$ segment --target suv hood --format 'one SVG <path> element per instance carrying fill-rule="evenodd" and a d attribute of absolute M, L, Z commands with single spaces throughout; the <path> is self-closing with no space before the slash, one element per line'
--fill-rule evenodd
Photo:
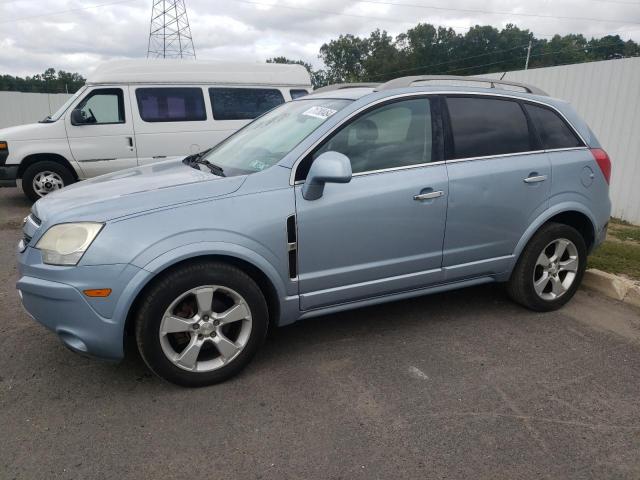
<path fill-rule="evenodd" d="M 124 170 L 82 181 L 50 194 L 36 202 L 33 208 L 34 214 L 43 221 L 57 223 L 68 221 L 106 221 L 129 215 L 188 202 L 231 194 L 240 188 L 247 176 L 221 177 L 214 175 L 207 170 L 201 171 L 184 164 L 179 160 L 171 160 Z"/>

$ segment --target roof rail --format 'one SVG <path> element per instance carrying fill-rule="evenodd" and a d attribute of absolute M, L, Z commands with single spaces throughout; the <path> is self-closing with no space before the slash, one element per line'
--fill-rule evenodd
<path fill-rule="evenodd" d="M 313 93 L 319 93 L 337 90 L 352 88 L 363 88 L 361 87 L 375 88 L 380 86 L 380 83 L 363 82 L 365 83 L 341 83 L 333 84 L 323 87 L 314 90 Z"/>
<path fill-rule="evenodd" d="M 539 88 L 526 84 L 518 82 L 480 77 L 450 76 L 446 75 L 420 75 L 418 76 L 410 76 L 393 79 L 377 87 L 378 91 L 412 86 L 414 83 L 422 81 L 454 81 L 487 83 L 491 86 L 488 88 L 498 88 L 502 85 L 522 88 L 527 93 L 545 96 L 549 95 Z"/>

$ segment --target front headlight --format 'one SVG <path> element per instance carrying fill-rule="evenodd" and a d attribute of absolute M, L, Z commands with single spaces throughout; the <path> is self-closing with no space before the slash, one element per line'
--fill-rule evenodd
<path fill-rule="evenodd" d="M 79 223 L 67 223 L 55 225 L 48 229 L 38 242 L 36 248 L 41 250 L 44 263 L 54 265 L 76 265 L 102 228 L 103 223 L 84 222 Z"/>

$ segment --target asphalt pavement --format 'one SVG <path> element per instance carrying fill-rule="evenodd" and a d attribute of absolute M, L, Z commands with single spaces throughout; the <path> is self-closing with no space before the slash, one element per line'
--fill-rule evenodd
<path fill-rule="evenodd" d="M 285 479 L 528 479 L 640 479 L 640 310 L 582 290 L 562 311 L 544 314 L 530 312 L 510 302 L 501 286 L 492 285 L 435 295 L 303 321 L 274 332 L 253 362 L 240 376 L 224 384 L 196 390 L 172 386 L 151 375 L 134 351 L 119 365 L 83 358 L 65 349 L 53 334 L 29 318 L 21 309 L 16 291 L 15 249 L 29 204 L 16 189 L 0 189 L 0 479 L 134 479 L 158 478 Z"/>

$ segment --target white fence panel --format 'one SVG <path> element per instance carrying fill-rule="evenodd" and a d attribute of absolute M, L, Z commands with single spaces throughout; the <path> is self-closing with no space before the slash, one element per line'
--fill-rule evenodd
<path fill-rule="evenodd" d="M 613 205 L 613 215 L 640 225 L 640 57 L 587 63 L 507 72 L 503 79 L 529 83 L 546 91 L 552 96 L 569 101 L 592 129 L 612 159 L 611 197 Z M 500 78 L 502 73 L 482 76 Z"/>
<path fill-rule="evenodd" d="M 36 122 L 55 112 L 71 95 L 65 94 L 55 94 L 33 93 L 12 92 L 0 91 L 0 128 Z"/>

